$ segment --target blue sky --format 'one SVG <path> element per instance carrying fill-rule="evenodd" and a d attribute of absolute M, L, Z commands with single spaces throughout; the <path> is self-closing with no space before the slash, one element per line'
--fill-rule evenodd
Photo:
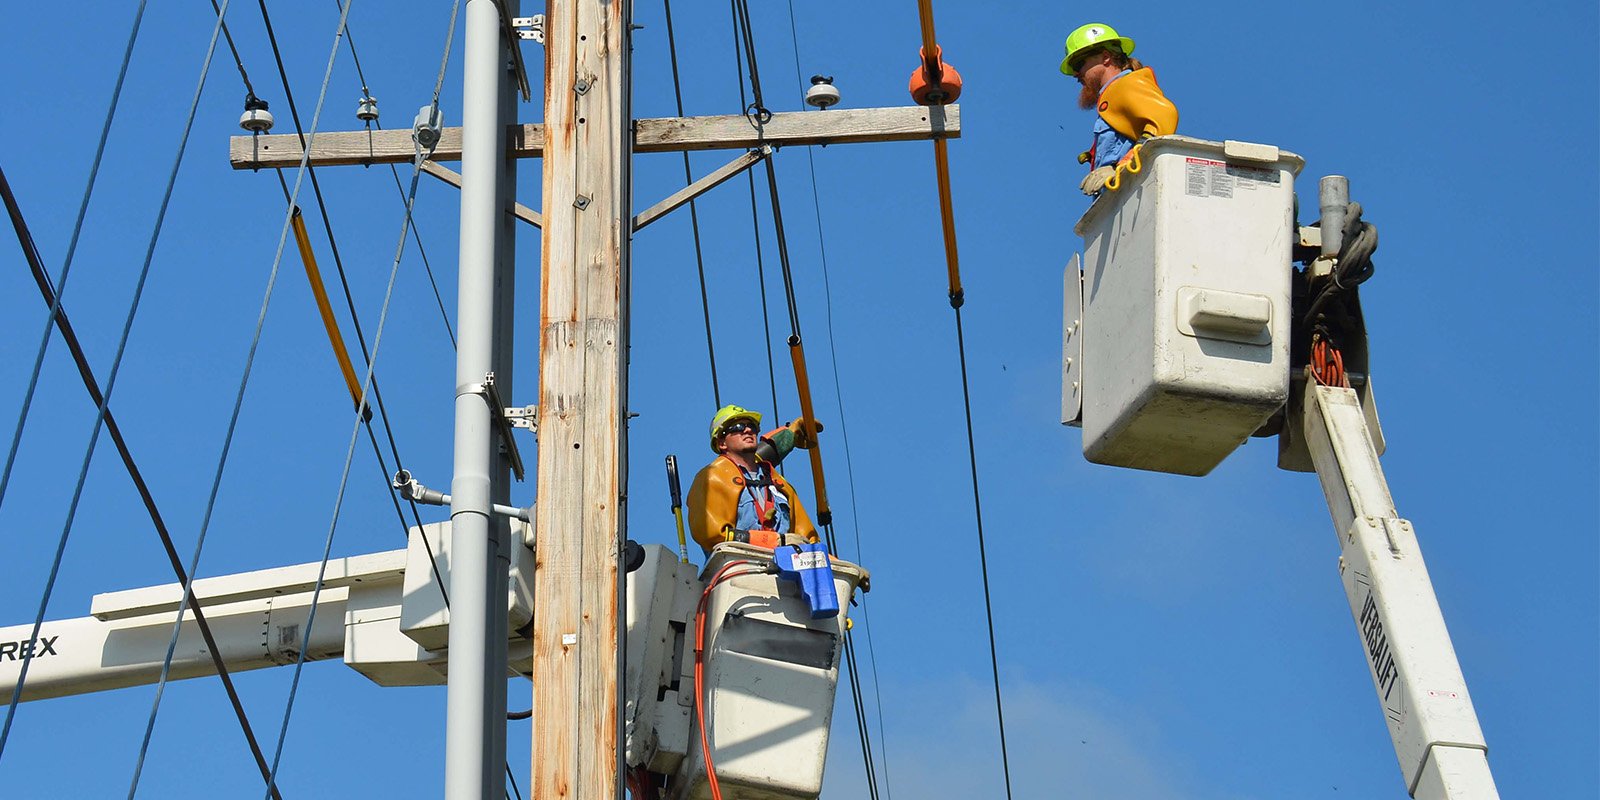
<path fill-rule="evenodd" d="M 1181 133 L 1272 143 L 1303 155 L 1302 205 L 1313 207 L 1315 178 L 1342 173 L 1382 233 L 1377 275 L 1363 288 L 1392 492 L 1418 534 L 1506 797 L 1594 797 L 1597 780 L 1596 261 L 1597 10 L 1592 3 L 1530 2 L 1516 7 L 1408 4 L 1200 6 L 1159 0 L 1104 19 L 1132 38 L 1182 112 Z M 1059 426 L 1060 271 L 1078 243 L 1069 231 L 1086 204 L 1076 191 L 1090 118 L 1073 107 L 1076 85 L 1056 72 L 1062 40 L 1086 13 L 1061 3 L 937 4 L 940 40 L 965 79 L 962 138 L 951 145 L 978 449 L 1013 778 L 1018 797 L 1308 798 L 1405 796 L 1336 573 L 1337 546 L 1315 478 L 1276 470 L 1272 442 L 1252 441 L 1204 480 L 1119 470 L 1084 463 L 1078 431 Z M 999 796 L 1000 781 L 952 317 L 946 299 L 929 144 L 842 145 L 813 151 L 820 204 L 814 211 L 805 150 L 779 152 L 780 186 L 842 548 L 874 572 L 868 609 L 888 789 L 904 799 Z M 285 210 L 272 175 L 230 171 L 224 156 L 245 92 L 223 49 L 213 67 L 112 405 L 185 554 L 192 546 Z M 276 291 L 199 574 L 212 575 L 316 560 L 327 531 L 353 416 L 298 264 L 287 261 Z M 151 4 L 65 300 L 101 379 L 106 375 L 213 21 L 206 3 Z M 126 4 L 19 6 L 3 36 L 4 166 L 53 273 L 60 265 L 133 11 Z M 673 540 L 660 458 L 699 463 L 712 399 L 688 217 L 678 213 L 635 238 L 630 534 L 645 542 Z M 436 796 L 442 783 L 443 689 L 381 689 L 337 663 L 307 667 L 284 756 L 284 796 Z M 94 414 L 60 343 L 53 344 L 1 518 L 0 625 L 31 620 Z M 147 687 L 23 706 L 0 772 L 11 798 L 125 794 L 152 695 Z M 377 368 L 406 463 L 429 485 L 449 485 L 453 358 L 416 250 L 404 262 Z M 848 107 L 903 105 L 918 43 L 915 3 L 797 3 L 799 74 L 833 74 Z M 83 616 L 93 593 L 168 582 L 171 572 L 120 465 L 102 441 L 49 616 Z M 745 184 L 734 180 L 699 203 L 723 400 L 770 408 Z M 140 790 L 145 797 L 249 796 L 261 783 L 215 680 L 169 686 Z M 406 124 L 432 88 L 449 6 L 356 1 L 350 24 L 386 127 Z M 374 330 L 402 212 L 387 169 L 347 167 L 320 173 L 368 338 Z M 727 8 L 686 2 L 674 8 L 688 114 L 734 113 L 738 103 Z M 0 244 L 0 422 L 10 431 L 45 314 L 16 246 Z M 338 15 L 330 1 L 275 4 L 273 16 L 301 111 L 308 123 Z M 333 547 L 338 556 L 402 546 L 377 465 L 362 445 Z M 754 23 L 769 106 L 794 111 L 801 89 L 786 4 L 756 2 Z M 670 116 L 673 105 L 660 3 L 637 7 L 635 115 Z M 453 317 L 456 191 L 429 179 L 418 194 L 418 225 Z M 534 402 L 538 239 L 520 236 L 518 403 Z M 257 8 L 240 1 L 228 16 L 254 83 L 291 130 Z M 826 797 L 865 796 L 847 695 L 840 698 Z M 270 739 L 289 687 L 286 669 L 237 676 L 252 721 Z M 635 160 L 635 204 L 642 209 L 682 183 L 677 155 L 644 155 Z M 341 51 L 322 129 L 352 129 L 360 82 Z M 459 51 L 442 96 L 448 125 L 460 122 Z M 528 723 L 512 723 L 511 766 L 526 771 Z M 538 169 L 523 164 L 518 199 L 539 207 Z M 779 412 L 798 409 L 779 343 Z M 769 289 L 778 285 L 770 226 L 764 229 Z M 698 174 L 727 156 L 695 155 Z"/>

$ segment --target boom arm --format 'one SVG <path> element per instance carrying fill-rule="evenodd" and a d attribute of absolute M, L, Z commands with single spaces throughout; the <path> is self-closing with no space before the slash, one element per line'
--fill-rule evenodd
<path fill-rule="evenodd" d="M 407 549 L 330 560 L 324 573 L 317 562 L 197 580 L 194 586 L 230 673 L 295 663 L 303 643 L 308 661 L 338 658 L 382 686 L 443 685 L 449 615 L 436 581 L 449 580 L 450 556 L 449 522 L 412 529 Z M 95 595 L 89 617 L 45 622 L 34 638 L 31 623 L 0 628 L 0 704 L 8 702 L 25 659 L 31 659 L 22 696 L 25 701 L 157 683 L 183 591 L 176 583 Z M 186 613 L 168 677 L 173 680 L 215 675 L 215 667 L 191 614 Z M 514 548 L 508 609 L 513 630 L 531 621 L 532 550 L 525 523 L 521 545 Z M 525 676 L 532 648 L 523 636 L 512 633 L 510 663 Z M 309 639 L 304 631 L 314 603 L 317 610 Z M 323 588 L 313 603 L 313 590 L 321 571 Z"/>
<path fill-rule="evenodd" d="M 1499 796 L 1486 760 L 1487 748 L 1411 523 L 1397 515 L 1357 393 L 1350 389 L 1323 386 L 1307 379 L 1303 406 L 1305 439 L 1340 538 L 1340 572 L 1408 791 L 1416 800 L 1498 800 Z"/>

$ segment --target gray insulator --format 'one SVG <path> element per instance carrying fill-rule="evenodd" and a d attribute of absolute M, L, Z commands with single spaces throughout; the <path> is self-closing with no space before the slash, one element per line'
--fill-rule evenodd
<path fill-rule="evenodd" d="M 812 77 L 811 81 L 813 85 L 807 89 L 804 99 L 807 104 L 820 109 L 825 109 L 838 103 L 841 98 L 840 92 L 832 83 L 833 77 L 817 75 Z"/>
<path fill-rule="evenodd" d="M 252 133 L 262 133 L 271 130 L 275 121 L 273 115 L 264 108 L 252 108 L 245 111 L 238 120 L 241 128 Z"/>
<path fill-rule="evenodd" d="M 356 114 L 358 120 L 365 122 L 371 122 L 376 121 L 379 117 L 379 113 L 377 100 L 369 95 L 361 97 L 358 103 L 358 108 Z"/>

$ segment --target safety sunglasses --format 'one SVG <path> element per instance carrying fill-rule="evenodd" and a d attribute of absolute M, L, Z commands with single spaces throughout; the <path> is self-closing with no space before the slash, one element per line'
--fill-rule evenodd
<path fill-rule="evenodd" d="M 755 432 L 758 430 L 756 425 L 747 421 L 739 420 L 730 423 L 722 428 L 722 435 L 727 435 L 750 432 Z"/>

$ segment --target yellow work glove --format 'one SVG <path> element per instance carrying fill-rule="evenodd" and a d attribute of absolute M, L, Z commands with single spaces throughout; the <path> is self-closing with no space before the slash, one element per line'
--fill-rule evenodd
<path fill-rule="evenodd" d="M 814 432 L 806 430 L 803 418 L 797 418 L 789 423 L 787 427 L 795 433 L 794 446 L 801 449 L 809 449 L 815 444 L 816 438 L 814 433 L 824 430 L 821 421 L 813 421 Z"/>
<path fill-rule="evenodd" d="M 1083 194 L 1092 196 L 1098 193 L 1115 173 L 1115 166 L 1102 166 L 1091 171 L 1080 184 L 1080 189 Z"/>

